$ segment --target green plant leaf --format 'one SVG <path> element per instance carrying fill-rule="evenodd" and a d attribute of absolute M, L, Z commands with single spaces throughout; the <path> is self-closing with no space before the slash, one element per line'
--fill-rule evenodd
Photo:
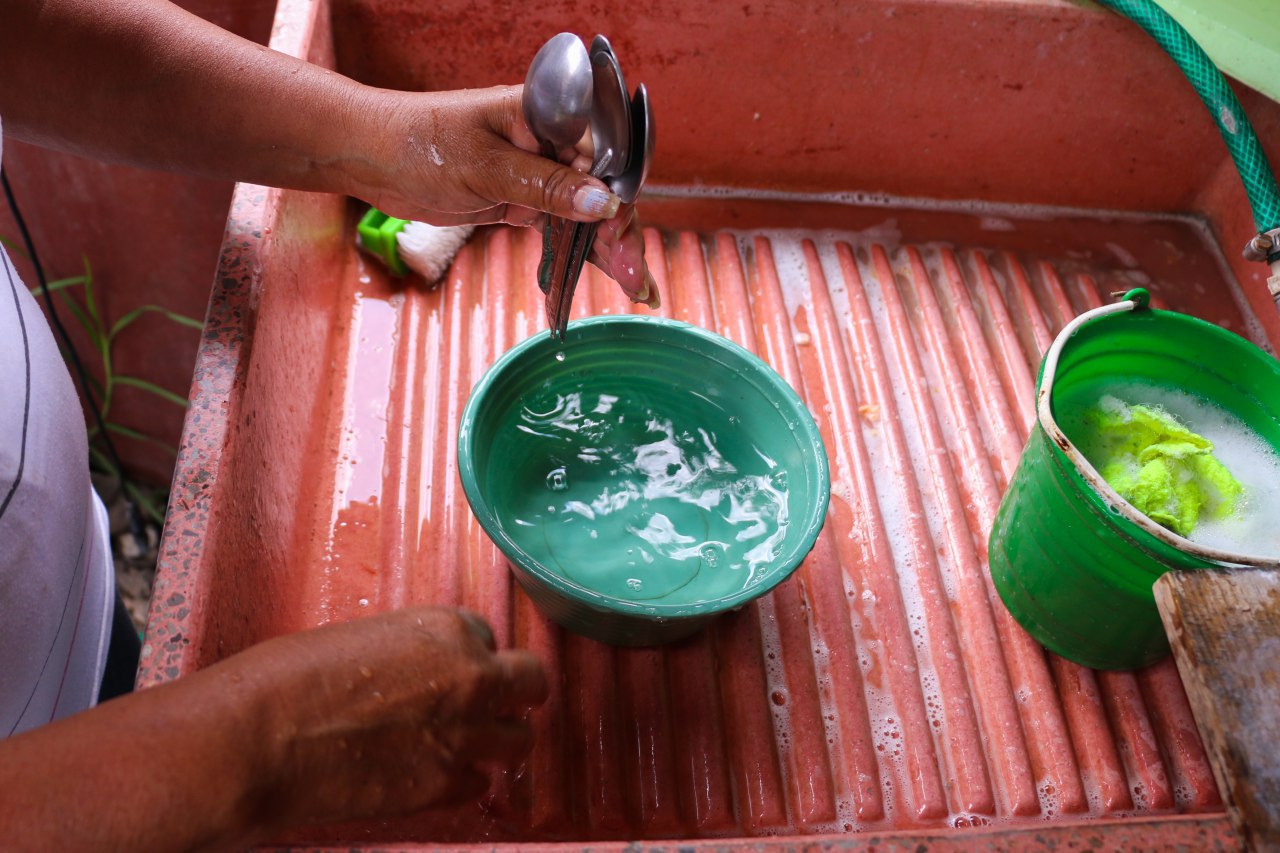
<path fill-rule="evenodd" d="M 94 394 L 95 399 L 102 400 L 106 393 L 106 389 L 103 383 L 91 374 L 87 374 L 87 377 Z"/>
<path fill-rule="evenodd" d="M 100 352 L 98 327 L 81 306 L 64 290 L 58 292 L 59 301 L 71 312 L 75 320 L 86 332 L 94 349 Z"/>
<path fill-rule="evenodd" d="M 129 326 L 145 313 L 152 310 L 161 310 L 158 306 L 144 305 L 129 312 L 117 320 L 108 333 L 109 340 L 113 340 L 122 331 Z"/>
<path fill-rule="evenodd" d="M 203 324 L 199 321 L 186 315 L 171 311 L 159 305 L 153 304 L 147 304 L 134 309 L 117 320 L 108 333 L 108 337 L 111 341 L 122 331 L 129 326 L 145 313 L 158 313 L 162 314 L 175 323 L 197 329 L 203 329 Z"/>
<path fill-rule="evenodd" d="M 81 285 L 85 282 L 82 276 L 77 276 L 68 278 L 60 279 L 47 283 L 48 290 L 52 293 L 72 287 Z M 35 298 L 39 299 L 42 295 L 42 289 L 38 286 L 29 288 L 31 295 Z"/>
<path fill-rule="evenodd" d="M 0 243 L 12 254 L 16 254 L 28 261 L 30 260 L 29 255 L 22 246 L 8 238 L 0 234 Z"/>
<path fill-rule="evenodd" d="M 106 427 L 109 432 L 151 444 L 164 450 L 170 455 L 176 458 L 178 452 L 176 448 L 160 439 L 144 434 L 139 431 L 114 422 L 106 422 Z"/>
<path fill-rule="evenodd" d="M 103 329 L 103 325 L 98 308 L 96 297 L 93 288 L 93 284 L 92 271 L 88 260 L 86 256 L 82 255 L 82 259 L 84 267 L 84 288 L 86 309 L 97 325 L 99 329 Z"/>
<path fill-rule="evenodd" d="M 105 452 L 96 447 L 91 443 L 89 447 L 90 461 L 90 468 L 101 473 L 105 473 L 115 477 L 118 473 L 115 468 L 110 459 Z"/>
<path fill-rule="evenodd" d="M 115 384 L 133 387 L 146 391 L 171 402 L 185 409 L 188 405 L 188 400 L 153 383 L 139 378 L 117 374 L 113 377 Z"/>
<path fill-rule="evenodd" d="M 124 483 L 127 493 L 140 508 L 144 516 L 159 524 L 163 524 L 169 494 L 167 489 L 156 488 L 139 485 L 126 477 Z M 89 449 L 91 470 L 115 477 L 118 473 L 106 453 L 91 443 Z"/>
<path fill-rule="evenodd" d="M 166 309 L 164 313 L 169 319 L 175 323 L 202 331 L 204 328 L 204 323 L 198 319 L 181 313 L 170 311 Z"/>
<path fill-rule="evenodd" d="M 137 485 L 131 481 L 125 480 L 126 490 L 140 508 L 145 516 L 158 525 L 163 525 L 167 504 L 168 495 L 167 491 L 146 489 Z"/>

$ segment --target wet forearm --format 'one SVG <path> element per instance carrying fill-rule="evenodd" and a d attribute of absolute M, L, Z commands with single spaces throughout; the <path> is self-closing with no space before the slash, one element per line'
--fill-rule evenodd
<path fill-rule="evenodd" d="M 96 158 L 143 166 L 303 189 L 346 191 L 370 158 L 361 148 L 370 143 L 366 126 L 381 94 L 329 71 L 276 52 L 233 35 L 163 0 L 7 0 L 0 4 L 0 112 L 7 133 L 35 143 Z"/>
<path fill-rule="evenodd" d="M 254 718 L 255 704 L 239 685 L 218 683 L 207 674 L 182 682 L 130 695 L 0 743 L 0 846 L 22 849 L 109 849 L 164 850 L 221 849 L 250 842 L 255 839 L 255 762 L 261 760 L 260 728 Z"/>

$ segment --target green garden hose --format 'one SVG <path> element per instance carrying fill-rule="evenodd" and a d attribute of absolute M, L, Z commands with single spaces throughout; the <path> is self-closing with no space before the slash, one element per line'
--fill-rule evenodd
<path fill-rule="evenodd" d="M 1185 29 L 1170 15 L 1150 0 L 1096 0 L 1101 4 L 1127 17 L 1145 30 L 1177 64 L 1194 87 L 1215 120 L 1232 156 L 1245 188 L 1259 235 L 1280 229 L 1280 192 L 1270 165 L 1236 96 L 1213 62 Z M 1267 241 L 1268 262 L 1280 257 L 1280 246 L 1272 251 Z"/>

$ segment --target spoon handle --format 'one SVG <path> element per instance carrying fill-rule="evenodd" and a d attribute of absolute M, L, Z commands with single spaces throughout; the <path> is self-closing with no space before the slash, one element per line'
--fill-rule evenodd
<path fill-rule="evenodd" d="M 541 256 L 537 270 L 537 282 L 540 289 L 545 295 L 549 293 L 555 273 L 557 254 L 557 247 L 564 229 L 565 220 L 548 215 L 543 226 Z"/>
<path fill-rule="evenodd" d="M 549 329 L 553 338 L 563 340 L 571 311 L 571 307 L 581 269 L 581 260 L 577 257 L 583 224 L 566 220 L 560 233 L 553 256 L 549 289 L 546 294 L 545 308 Z"/>
<path fill-rule="evenodd" d="M 546 301 L 547 319 L 553 338 L 563 340 L 570 316 L 572 300 L 583 268 L 592 248 L 599 223 L 575 223 L 562 236 L 558 257 L 563 260 L 562 273 L 554 276 Z"/>

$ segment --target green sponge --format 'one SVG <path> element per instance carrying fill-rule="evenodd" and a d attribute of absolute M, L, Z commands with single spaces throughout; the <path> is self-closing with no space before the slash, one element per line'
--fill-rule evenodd
<path fill-rule="evenodd" d="M 1085 452 L 1105 480 L 1123 497 L 1151 519 L 1182 536 L 1188 535 L 1202 517 L 1218 519 L 1233 514 L 1243 487 L 1212 454 L 1213 443 L 1189 430 L 1164 411 L 1140 405 L 1129 405 L 1109 396 L 1102 398 L 1098 407 L 1085 414 L 1085 422 L 1092 434 Z"/>

